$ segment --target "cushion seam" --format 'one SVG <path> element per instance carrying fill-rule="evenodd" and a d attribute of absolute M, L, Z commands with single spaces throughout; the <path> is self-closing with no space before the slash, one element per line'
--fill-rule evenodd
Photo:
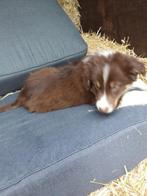
<path fill-rule="evenodd" d="M 142 124 L 146 121 L 147 121 L 147 119 L 146 119 L 142 121 L 140 121 L 138 122 L 125 128 L 126 129 L 117 129 L 115 132 L 108 136 L 103 137 L 99 139 L 95 142 L 91 144 L 90 144 L 83 148 L 70 154 L 63 158 L 49 165 L 36 170 L 36 171 L 33 172 L 27 175 L 22 177 L 22 178 L 15 182 L 7 186 L 4 186 L 0 188 L 0 191 L 6 190 L 7 189 L 13 186 L 14 186 L 25 179 L 29 177 L 34 175 L 35 174 L 51 167 L 52 166 L 53 166 L 66 159 L 68 159 L 68 157 L 70 157 L 81 152 L 82 151 L 83 151 L 94 146 L 99 142 L 105 139 L 107 139 L 118 133 L 119 133 L 123 130 L 126 130 L 132 127 L 132 128 L 137 125 Z"/>
<path fill-rule="evenodd" d="M 77 53 L 72 54 L 62 58 L 60 58 L 56 60 L 46 63 L 33 67 L 28 68 L 20 71 L 12 72 L 14 73 L 4 74 L 0 75 L 0 79 L 2 77 L 8 76 L 12 76 L 16 74 L 19 74 L 24 73 L 30 70 L 30 71 L 35 70 L 38 68 L 41 68 L 43 66 L 48 66 L 52 64 L 60 62 L 61 60 L 65 60 L 65 61 L 69 59 L 70 60 L 69 58 L 72 57 L 76 57 L 74 58 L 78 57 L 76 58 L 80 57 L 77 55 L 83 54 L 83 55 L 87 52 L 87 48 Z"/>

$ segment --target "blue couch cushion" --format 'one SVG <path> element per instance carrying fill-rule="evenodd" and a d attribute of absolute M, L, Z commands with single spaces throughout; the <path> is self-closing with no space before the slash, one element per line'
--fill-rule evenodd
<path fill-rule="evenodd" d="M 68 17 L 59 5 L 56 0 L 1 0 L 0 3 L 0 95 L 4 94 L 13 90 L 20 88 L 26 76 L 30 71 L 47 66 L 58 64 L 61 64 L 70 60 L 75 59 L 82 57 L 86 53 L 87 47 L 76 28 L 69 19 Z"/>
<path fill-rule="evenodd" d="M 43 114 L 31 113 L 22 108 L 0 114 L 0 196 L 18 196 L 41 196 L 45 195 L 58 196 L 78 196 L 86 195 L 94 189 L 99 187 L 94 185 L 89 182 L 95 177 L 100 182 L 107 182 L 124 173 L 124 164 L 129 169 L 147 156 L 147 105 L 141 106 L 122 108 L 108 116 L 102 115 L 95 111 L 93 106 L 84 105 L 83 106 L 75 107 Z M 11 102 L 16 98 L 15 94 L 1 100 L 0 104 Z"/>

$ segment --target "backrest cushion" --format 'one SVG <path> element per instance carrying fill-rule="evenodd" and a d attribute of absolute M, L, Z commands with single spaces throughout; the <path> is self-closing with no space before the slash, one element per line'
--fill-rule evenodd
<path fill-rule="evenodd" d="M 79 58 L 86 54 L 87 48 L 86 44 L 81 37 L 79 32 L 59 5 L 56 0 L 1 0 L 0 3 L 0 96 L 6 93 L 17 89 L 21 87 L 26 77 L 31 71 L 48 66 L 59 64 Z"/>

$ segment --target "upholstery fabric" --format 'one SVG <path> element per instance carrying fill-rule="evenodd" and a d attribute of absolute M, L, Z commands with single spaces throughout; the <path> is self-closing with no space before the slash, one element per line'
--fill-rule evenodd
<path fill-rule="evenodd" d="M 99 187 L 89 182 L 95 178 L 99 182 L 108 182 L 124 173 L 124 164 L 129 169 L 133 167 L 140 161 L 147 157 L 147 105 L 143 106 L 129 107 L 122 108 L 118 110 L 110 115 L 103 115 L 98 113 L 93 106 L 83 105 L 84 106 L 75 107 L 42 114 L 30 113 L 21 108 L 0 114 L 0 189 L 0 196 L 44 196 L 48 195 L 55 196 L 83 196 Z M 0 101 L 0 105 L 10 102 L 15 99 L 16 95 L 11 95 Z"/>
<path fill-rule="evenodd" d="M 34 70 L 40 68 L 47 66 L 61 64 L 81 57 L 86 54 L 87 46 L 81 37 L 78 31 L 71 21 L 59 5 L 56 0 L 1 0 L 0 3 L 0 96 L 8 92 L 12 91 L 21 87 L 24 80 L 29 72 Z"/>

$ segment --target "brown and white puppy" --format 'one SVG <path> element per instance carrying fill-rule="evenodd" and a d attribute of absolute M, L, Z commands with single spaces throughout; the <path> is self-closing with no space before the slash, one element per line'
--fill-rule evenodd
<path fill-rule="evenodd" d="M 55 67 L 45 68 L 35 72 L 31 74 L 25 82 L 23 87 L 18 97 L 14 103 L 9 104 L 5 106 L 0 106 L 0 112 L 8 111 L 8 110 L 22 106 L 29 110 L 31 112 L 46 112 L 78 105 L 85 104 L 95 104 L 98 110 L 103 113 L 111 113 L 114 109 L 118 107 L 120 100 L 123 95 L 134 81 L 136 81 L 138 74 L 145 74 L 145 67 L 143 63 L 139 62 L 136 58 L 125 55 L 118 52 L 100 53 L 100 52 L 93 55 L 88 55 L 83 59 L 77 62 L 67 65 L 60 67 Z"/>

